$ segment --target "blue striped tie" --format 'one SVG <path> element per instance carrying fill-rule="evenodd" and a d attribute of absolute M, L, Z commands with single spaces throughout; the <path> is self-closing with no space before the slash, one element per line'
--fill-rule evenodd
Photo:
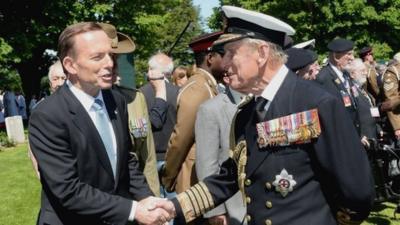
<path fill-rule="evenodd" d="M 112 167 L 114 178 L 116 174 L 116 154 L 113 150 L 113 144 L 111 132 L 110 128 L 108 124 L 108 120 L 107 115 L 105 110 L 103 110 L 104 105 L 103 101 L 99 99 L 95 99 L 95 100 L 92 107 L 95 111 L 95 125 L 101 137 L 103 143 L 106 149 L 109 160 Z"/>

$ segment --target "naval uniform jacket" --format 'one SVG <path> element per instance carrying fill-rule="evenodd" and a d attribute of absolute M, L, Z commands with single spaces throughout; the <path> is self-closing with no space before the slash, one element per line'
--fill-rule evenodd
<path fill-rule="evenodd" d="M 243 179 L 243 190 L 247 207 L 246 221 L 250 224 L 296 225 L 300 224 L 315 225 L 332 225 L 337 224 L 337 220 L 344 224 L 354 221 L 360 221 L 368 216 L 373 200 L 373 181 L 367 156 L 362 147 L 357 133 L 348 116 L 342 102 L 310 81 L 306 81 L 299 78 L 292 72 L 288 73 L 270 105 L 264 121 L 266 121 L 306 110 L 317 109 L 321 128 L 321 132 L 318 138 L 313 139 L 307 144 L 294 144 L 287 146 L 270 146 L 263 148 L 258 147 L 256 126 L 257 120 L 255 114 L 255 101 L 249 97 L 247 103 L 241 105 L 234 121 L 234 132 L 235 144 L 245 141 L 247 149 L 247 158 L 244 173 L 238 178 L 238 161 L 231 158 L 222 164 L 220 174 L 209 177 L 173 199 L 179 217 L 187 222 L 208 210 L 220 204 L 236 192 L 241 184 L 238 180 Z M 292 188 L 285 197 L 273 183 L 285 170 L 289 176 L 285 181 L 288 188 Z"/>

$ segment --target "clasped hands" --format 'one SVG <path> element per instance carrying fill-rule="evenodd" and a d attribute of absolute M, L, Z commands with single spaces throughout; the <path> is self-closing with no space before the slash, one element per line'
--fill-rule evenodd
<path fill-rule="evenodd" d="M 167 199 L 158 198 L 154 197 L 149 197 L 138 202 L 136 209 L 135 216 L 135 220 L 139 222 L 139 224 L 148 225 L 157 225 L 166 224 L 176 216 L 175 208 L 172 202 Z"/>

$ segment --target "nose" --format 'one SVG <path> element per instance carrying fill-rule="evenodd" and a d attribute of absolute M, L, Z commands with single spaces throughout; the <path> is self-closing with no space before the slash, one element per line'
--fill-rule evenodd
<path fill-rule="evenodd" d="M 106 59 L 105 65 L 109 68 L 113 68 L 114 64 L 114 62 L 113 58 L 111 54 L 107 54 L 106 57 L 105 61 Z"/>

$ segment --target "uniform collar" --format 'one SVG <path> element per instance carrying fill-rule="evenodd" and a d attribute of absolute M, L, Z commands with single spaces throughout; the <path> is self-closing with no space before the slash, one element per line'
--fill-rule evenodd
<path fill-rule="evenodd" d="M 215 78 L 207 71 L 201 68 L 198 68 L 196 69 L 200 70 L 206 74 L 208 78 L 211 82 L 211 85 L 216 86 L 217 86 L 217 82 Z"/>
<path fill-rule="evenodd" d="M 329 65 L 337 75 L 342 82 L 344 82 L 343 72 L 340 70 L 335 66 L 331 63 L 329 61 Z"/>
<path fill-rule="evenodd" d="M 273 100 L 276 94 L 287 75 L 289 70 L 288 69 L 285 65 L 282 65 L 281 67 L 275 75 L 270 82 L 263 91 L 261 95 L 262 97 L 266 99 L 270 102 Z"/>

